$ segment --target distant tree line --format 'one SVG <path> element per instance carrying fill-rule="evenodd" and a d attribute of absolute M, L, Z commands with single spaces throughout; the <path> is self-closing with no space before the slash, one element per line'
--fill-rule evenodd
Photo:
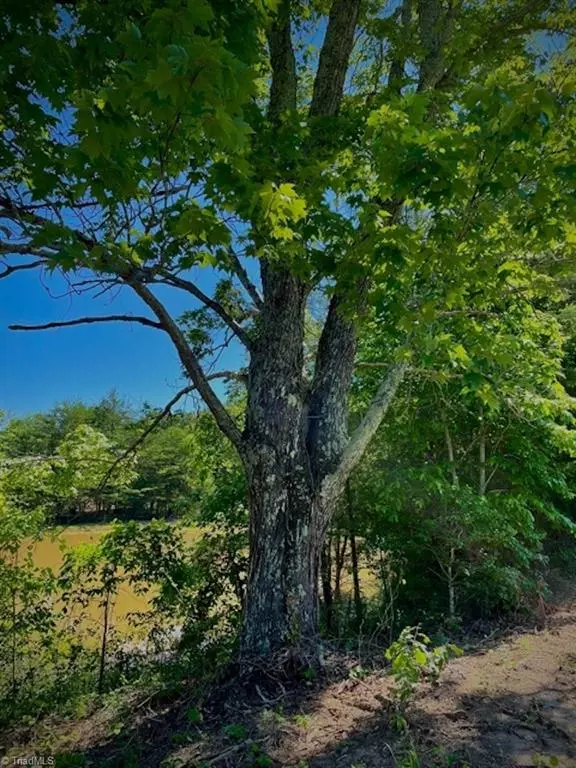
<path fill-rule="evenodd" d="M 92 522 L 115 518 L 128 519 L 172 518 L 191 512 L 205 490 L 207 471 L 218 453 L 214 438 L 215 429 L 207 414 L 198 414 L 181 411 L 170 413 L 159 419 L 161 411 L 145 404 L 138 412 L 114 392 L 94 405 L 77 402 L 64 402 L 44 413 L 35 413 L 7 421 L 0 432 L 0 462 L 5 479 L 20 502 L 29 497 L 31 506 L 39 499 L 53 523 Z M 229 450 L 228 455 L 220 457 L 220 472 L 224 472 L 234 458 Z"/>

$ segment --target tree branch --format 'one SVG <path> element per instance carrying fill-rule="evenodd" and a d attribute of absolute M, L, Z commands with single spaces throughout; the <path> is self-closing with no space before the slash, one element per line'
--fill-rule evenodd
<path fill-rule="evenodd" d="M 492 23 L 486 25 L 480 42 L 472 37 L 470 47 L 460 52 L 459 60 L 480 62 L 492 53 L 501 51 L 503 42 L 519 35 L 549 29 L 550 26 L 543 17 L 543 13 L 549 8 L 549 0 L 528 0 L 524 4 L 508 9 L 504 9 L 502 13 L 496 13 Z M 450 85 L 454 76 L 454 63 L 446 69 L 436 84 L 437 88 L 441 90 Z"/>
<path fill-rule="evenodd" d="M 331 300 L 326 320 L 319 339 L 309 404 L 309 421 L 307 435 L 307 443 L 313 475 L 316 482 L 321 482 L 324 477 L 334 470 L 338 463 L 348 438 L 348 392 L 353 373 L 357 344 L 356 331 L 354 319 L 347 317 L 342 306 L 342 297 L 335 293 Z"/>
<path fill-rule="evenodd" d="M 29 264 L 15 265 L 5 265 L 4 271 L 0 273 L 0 279 L 6 278 L 11 274 L 18 271 L 27 270 L 37 268 L 44 265 L 44 263 L 41 259 L 37 261 L 28 263 Z"/>
<path fill-rule="evenodd" d="M 323 480 L 320 490 L 320 497 L 328 510 L 331 506 L 331 502 L 339 496 L 343 489 L 346 481 L 359 461 L 382 421 L 408 369 L 408 363 L 404 362 L 390 365 L 388 374 L 381 383 L 366 413 L 359 426 L 353 432 L 343 452 L 338 465 L 336 469 Z"/>
<path fill-rule="evenodd" d="M 344 315 L 342 296 L 336 292 L 331 300 L 327 318 L 319 340 L 309 404 L 309 419 L 306 440 L 314 481 L 321 486 L 324 477 L 332 472 L 337 465 L 347 440 L 348 418 L 347 396 L 352 376 L 356 349 L 356 332 L 354 320 Z M 354 43 L 354 36 L 362 0 L 333 0 L 314 85 L 310 117 L 330 117 L 337 113 L 342 99 L 347 70 Z M 359 303 L 363 303 L 366 285 L 363 280 Z"/>
<path fill-rule="evenodd" d="M 405 74 L 406 54 L 397 52 L 391 61 L 390 66 L 387 87 L 394 93 L 399 96 L 401 91 Z M 412 0 L 403 0 L 402 4 L 397 8 L 396 13 L 399 26 L 403 29 L 404 37 L 408 34 L 412 8 Z"/>
<path fill-rule="evenodd" d="M 276 17 L 268 30 L 267 35 L 270 53 L 270 61 L 272 72 L 272 77 L 268 110 L 268 117 L 275 122 L 283 112 L 296 109 L 297 101 L 297 87 L 296 64 L 291 38 L 290 15 L 290 0 L 282 0 L 277 12 Z"/>
<path fill-rule="evenodd" d="M 223 306 L 203 292 L 192 282 L 171 274 L 161 274 L 162 281 L 168 284 L 186 291 L 191 294 L 219 316 L 223 321 L 234 333 L 248 350 L 251 346 L 251 341 L 244 328 L 230 316 Z"/>
<path fill-rule="evenodd" d="M 354 36 L 359 15 L 361 0 L 333 0 L 329 16 L 327 30 L 320 54 L 317 73 L 314 83 L 310 115 L 314 117 L 335 115 L 338 111 L 342 98 L 347 70 L 354 43 Z"/>
<path fill-rule="evenodd" d="M 199 393 L 210 410 L 223 433 L 230 439 L 240 453 L 243 449 L 243 439 L 240 431 L 210 385 L 196 357 L 187 343 L 183 333 L 164 306 L 135 274 L 117 274 L 121 279 L 134 290 L 147 305 L 158 319 L 157 324 L 147 318 L 141 318 L 135 321 L 161 329 L 167 332 L 174 344 L 183 365 Z M 220 305 L 190 283 L 174 276 L 170 276 L 172 285 L 179 284 L 216 312 L 248 347 L 249 339 L 245 331 L 231 318 Z M 47 220 L 14 203 L 8 198 L 0 195 L 0 208 L 17 221 L 28 221 L 38 226 L 46 225 Z M 82 244 L 91 249 L 99 243 L 74 229 L 71 230 Z M 85 322 L 108 322 L 111 318 L 82 318 L 75 321 L 70 321 L 65 325 L 75 325 Z M 115 316 L 119 320 L 135 320 L 127 316 Z M 32 330 L 32 327 L 17 326 L 17 330 Z M 61 327 L 61 324 L 48 324 L 42 327 Z"/>
<path fill-rule="evenodd" d="M 231 249 L 230 249 L 229 253 L 232 263 L 234 271 L 243 286 L 251 298 L 257 308 L 261 309 L 263 304 L 263 300 L 255 285 L 253 284 L 248 275 L 237 254 Z"/>
<path fill-rule="evenodd" d="M 499 317 L 499 313 L 494 311 L 486 310 L 462 309 L 464 310 L 447 310 L 438 312 L 436 316 L 439 318 L 452 317 Z"/>
<path fill-rule="evenodd" d="M 8 217 L 21 223 L 28 222 L 38 226 L 43 226 L 46 224 L 51 223 L 50 220 L 31 211 L 24 206 L 19 206 L 10 199 L 4 196 L 0 196 L 0 208 L 4 210 Z M 95 247 L 98 243 L 93 239 L 87 236 L 80 230 L 69 228 L 69 231 L 73 233 L 83 245 L 89 248 Z"/>
<path fill-rule="evenodd" d="M 10 243 L 3 240 L 0 244 L 0 253 L 12 255 L 12 254 L 23 255 L 31 255 L 47 257 L 54 255 L 41 248 L 21 243 Z M 50 249 L 49 245 L 44 247 Z"/>
<path fill-rule="evenodd" d="M 146 285 L 136 280 L 126 277 L 125 281 L 154 313 L 158 319 L 160 325 L 169 335 L 177 351 L 181 361 L 196 388 L 214 417 L 220 429 L 231 441 L 241 455 L 243 452 L 243 441 L 241 433 L 234 421 L 210 385 L 208 378 L 202 369 L 197 358 L 188 344 L 183 332 L 176 323 L 164 306 Z"/>
<path fill-rule="evenodd" d="M 445 73 L 445 48 L 452 34 L 454 18 L 454 7 L 450 6 L 445 12 L 441 0 L 418 0 L 418 11 L 420 40 L 425 52 L 420 68 L 418 87 L 418 91 L 427 91 L 435 88 Z"/>
<path fill-rule="evenodd" d="M 93 324 L 107 322 L 115 322 L 119 321 L 128 322 L 134 322 L 157 329 L 164 330 L 163 326 L 158 322 L 143 316 L 119 315 L 110 315 L 112 316 L 92 317 L 84 317 L 75 319 L 68 321 L 58 321 L 37 325 L 24 325 L 14 324 L 9 326 L 9 330 L 16 331 L 38 331 L 64 327 L 76 326 L 86 324 Z"/>

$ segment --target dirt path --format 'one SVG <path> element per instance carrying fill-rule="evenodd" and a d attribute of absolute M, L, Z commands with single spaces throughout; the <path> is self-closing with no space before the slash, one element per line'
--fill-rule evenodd
<path fill-rule="evenodd" d="M 546 631 L 523 631 L 498 641 L 486 642 L 448 665 L 437 687 L 423 686 L 408 711 L 409 734 L 401 735 L 390 727 L 390 680 L 383 668 L 358 680 L 348 669 L 358 661 L 345 656 L 334 664 L 332 678 L 305 683 L 280 693 L 259 688 L 232 690 L 215 704 L 205 703 L 200 722 L 190 722 L 190 695 L 162 704 L 148 697 L 124 701 L 118 710 L 101 709 L 82 720 L 41 722 L 25 738 L 13 739 L 8 751 L 11 756 L 56 755 L 56 766 L 175 768 L 180 765 L 195 768 L 255 768 L 268 766 L 298 768 L 505 768 L 516 766 L 576 768 L 576 603 L 554 614 Z"/>
<path fill-rule="evenodd" d="M 451 662 L 437 688 L 424 687 L 408 712 L 414 744 L 403 742 L 389 730 L 387 700 L 389 680 L 375 675 L 362 681 L 349 680 L 327 687 L 308 708 L 306 727 L 285 736 L 277 747 L 268 753 L 284 766 L 306 765 L 310 768 L 386 768 L 390 766 L 470 766 L 474 768 L 498 768 L 507 766 L 576 767 L 576 606 L 572 610 L 555 614 L 547 631 L 524 633 Z"/>

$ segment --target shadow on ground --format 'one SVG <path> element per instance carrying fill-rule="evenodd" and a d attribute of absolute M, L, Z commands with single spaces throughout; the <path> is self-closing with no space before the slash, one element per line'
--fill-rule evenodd
<path fill-rule="evenodd" d="M 358 675 L 351 657 L 333 657 L 323 679 L 290 686 L 284 681 L 264 677 L 243 686 L 236 680 L 218 689 L 198 712 L 189 694 L 169 699 L 135 700 L 117 716 L 118 726 L 98 729 L 86 722 L 87 731 L 68 738 L 70 752 L 58 754 L 56 766 L 130 767 L 189 766 L 196 768 L 250 768 L 276 766 L 307 768 L 466 768 L 506 768 L 510 766 L 576 768 L 576 609 L 557 614 L 548 630 L 541 632 L 522 632 L 499 642 L 490 642 L 450 664 L 437 688 L 422 687 L 408 712 L 409 734 L 402 734 L 391 727 L 390 681 L 383 669 L 373 668 L 368 675 Z"/>

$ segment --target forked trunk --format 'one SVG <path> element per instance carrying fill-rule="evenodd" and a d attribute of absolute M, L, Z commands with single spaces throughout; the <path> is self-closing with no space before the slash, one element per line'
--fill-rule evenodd
<path fill-rule="evenodd" d="M 321 338 L 313 382 L 307 382 L 304 375 L 304 317 L 309 288 L 303 281 L 280 266 L 263 262 L 261 272 L 264 300 L 252 346 L 248 376 L 248 398 L 245 427 L 240 448 L 248 482 L 250 513 L 250 559 L 241 647 L 242 658 L 249 664 L 252 657 L 272 659 L 276 651 L 285 650 L 298 667 L 318 663 L 318 587 L 321 552 L 329 522 L 345 481 L 377 427 L 402 378 L 404 367 L 396 365 L 381 385 L 355 435 L 347 442 L 347 398 L 353 373 L 355 330 L 353 324 L 340 316 L 338 304 L 334 300 Z"/>
<path fill-rule="evenodd" d="M 326 491 L 322 483 L 337 465 L 347 436 L 347 398 L 353 370 L 356 336 L 353 324 L 340 313 L 340 301 L 333 297 L 319 345 L 313 383 L 305 382 L 303 353 L 305 304 L 312 284 L 285 268 L 283 258 L 260 261 L 263 299 L 250 356 L 247 417 L 241 452 L 247 474 L 250 503 L 250 561 L 241 649 L 244 656 L 270 657 L 276 650 L 287 649 L 298 657 L 297 664 L 317 662 L 318 582 L 321 551 L 325 533 L 338 493 L 338 486 Z M 331 7 L 309 111 L 312 118 L 334 117 L 339 109 L 361 4 L 360 0 L 335 0 Z M 291 0 L 281 0 L 267 36 L 272 74 L 268 119 L 276 126 L 284 111 L 297 109 L 297 64 L 291 37 Z"/>

